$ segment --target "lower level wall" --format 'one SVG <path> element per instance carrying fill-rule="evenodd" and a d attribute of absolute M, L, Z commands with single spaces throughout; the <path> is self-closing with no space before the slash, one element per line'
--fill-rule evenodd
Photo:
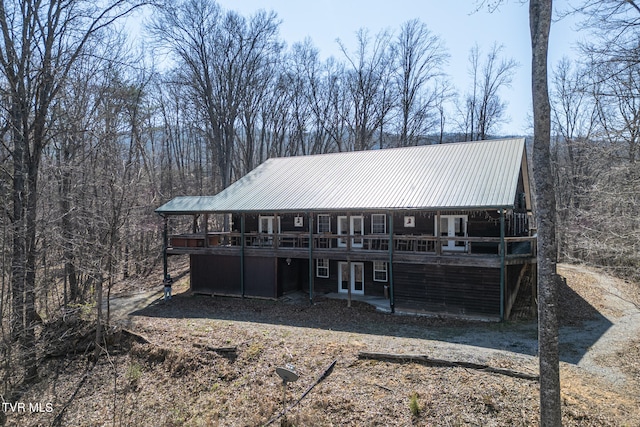
<path fill-rule="evenodd" d="M 430 312 L 444 312 L 454 314 L 500 316 L 500 269 L 492 268 L 451 266 L 447 265 L 394 264 L 394 291 L 396 307 L 402 307 Z"/>
<path fill-rule="evenodd" d="M 500 268 L 469 267 L 429 264 L 415 264 L 393 263 L 394 298 L 396 307 L 429 312 L 440 312 L 454 314 L 500 316 Z M 245 296 L 276 298 L 293 291 L 309 289 L 309 262 L 305 259 L 289 259 L 261 257 L 244 257 Z M 191 255 L 191 287 L 194 292 L 208 294 L 242 295 L 240 269 L 240 258 L 236 256 L 206 255 Z M 318 277 L 315 261 L 312 266 L 314 295 L 339 292 L 340 261 L 329 260 L 328 277 Z M 364 282 L 364 296 L 384 297 L 390 284 L 390 271 L 386 281 L 374 281 L 373 262 L 363 262 Z M 522 266 L 509 266 L 506 276 L 505 291 L 507 300 L 511 298 Z"/>
<path fill-rule="evenodd" d="M 207 294 L 236 295 L 240 296 L 243 294 L 240 271 L 240 257 L 234 256 L 190 255 L 191 288 L 193 292 Z M 277 260 L 265 257 L 244 257 L 244 295 L 257 297 L 274 298 L 279 296 L 277 284 Z"/>

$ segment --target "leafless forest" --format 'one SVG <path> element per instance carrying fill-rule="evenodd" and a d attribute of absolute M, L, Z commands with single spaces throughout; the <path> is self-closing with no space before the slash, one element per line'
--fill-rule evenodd
<path fill-rule="evenodd" d="M 354 34 L 356 49 L 341 46 L 342 56 L 321 60 L 312 40 L 289 46 L 280 39 L 278 15 L 265 10 L 248 17 L 219 7 L 213 0 L 183 0 L 154 6 L 136 1 L 12 0 L 0 2 L 0 349 L 0 395 L 15 396 L 38 378 L 38 362 L 43 356 L 42 324 L 53 322 L 73 310 L 91 310 L 98 322 L 108 322 L 100 304 L 121 281 L 152 277 L 160 279 L 162 238 L 159 219 L 152 210 L 176 195 L 215 194 L 270 157 L 299 155 L 493 138 L 508 116 L 508 101 L 500 95 L 518 69 L 514 60 L 503 56 L 499 40 L 492 46 L 474 46 L 469 53 L 469 81 L 467 87 L 453 87 L 444 71 L 448 55 L 444 42 L 422 21 L 409 21 L 393 31 L 374 34 L 365 28 Z M 624 278 L 640 280 L 640 55 L 638 43 L 640 11 L 630 0 L 584 1 L 573 2 L 582 21 L 586 41 L 580 48 L 580 60 L 552 64 L 550 94 L 552 109 L 552 160 L 556 187 L 558 248 L 561 259 L 607 268 Z M 149 17 L 135 41 L 125 30 L 124 21 L 146 9 Z"/>

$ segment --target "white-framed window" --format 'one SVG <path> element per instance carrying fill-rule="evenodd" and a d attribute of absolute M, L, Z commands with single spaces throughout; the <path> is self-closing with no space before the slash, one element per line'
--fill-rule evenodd
<path fill-rule="evenodd" d="M 277 227 L 275 224 L 275 216 L 265 216 L 259 215 L 259 233 L 272 234 L 275 232 L 280 234 L 281 226 L 280 228 L 281 223 L 281 219 L 279 216 L 277 219 Z"/>
<path fill-rule="evenodd" d="M 329 278 L 329 260 L 327 259 L 317 259 L 316 262 L 316 276 L 320 278 Z"/>
<path fill-rule="evenodd" d="M 383 282 L 388 282 L 388 270 L 387 266 L 388 266 L 387 262 L 375 261 L 373 263 L 373 277 L 374 281 Z"/>
<path fill-rule="evenodd" d="M 319 234 L 322 233 L 330 233 L 331 231 L 331 227 L 330 216 L 326 214 L 319 214 L 317 218 L 317 231 Z"/>
<path fill-rule="evenodd" d="M 386 234 L 387 230 L 386 229 L 386 214 L 371 214 L 371 234 Z"/>

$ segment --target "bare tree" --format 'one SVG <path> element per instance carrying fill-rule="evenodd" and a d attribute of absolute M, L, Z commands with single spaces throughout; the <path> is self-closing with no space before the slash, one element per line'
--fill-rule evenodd
<path fill-rule="evenodd" d="M 275 14 L 260 11 L 248 21 L 236 12 L 224 12 L 211 0 L 187 0 L 175 5 L 164 5 L 150 25 L 151 33 L 158 43 L 173 52 L 182 71 L 181 79 L 189 84 L 202 115 L 206 120 L 203 128 L 215 159 L 221 189 L 231 184 L 233 159 L 236 150 L 235 143 L 237 135 L 236 123 L 242 114 L 242 104 L 255 94 L 265 75 L 263 65 L 271 63 L 269 57 L 279 46 L 277 39 L 278 22 Z M 214 191 L 220 189 L 214 184 Z"/>
<path fill-rule="evenodd" d="M 590 30 L 593 36 L 587 41 L 582 43 L 582 50 L 596 62 L 601 63 L 615 62 L 624 63 L 638 63 L 640 56 L 640 47 L 637 42 L 637 33 L 640 22 L 640 4 L 633 0 L 579 0 L 571 3 L 578 3 L 570 9 L 569 13 L 579 13 L 585 18 L 580 28 Z"/>
<path fill-rule="evenodd" d="M 338 151 L 344 151 L 348 149 L 345 139 L 349 136 L 346 122 L 343 118 L 347 115 L 350 107 L 349 96 L 343 78 L 345 72 L 343 64 L 330 57 L 321 66 L 317 67 L 315 61 L 305 64 L 307 76 L 310 86 L 310 90 L 307 94 L 313 115 L 314 141 L 311 153 L 316 153 Z"/>
<path fill-rule="evenodd" d="M 482 140 L 496 130 L 501 122 L 506 119 L 507 103 L 499 95 L 500 90 L 510 86 L 516 69 L 519 65 L 515 60 L 501 57 L 502 46 L 494 44 L 482 61 L 480 47 L 476 44 L 471 50 L 469 56 L 470 67 L 469 72 L 472 82 L 471 92 L 467 94 L 462 108 L 464 120 L 463 127 L 468 140 Z"/>
<path fill-rule="evenodd" d="M 71 68 L 83 52 L 88 40 L 104 28 L 137 7 L 124 0 L 113 1 L 105 9 L 88 1 L 56 0 L 45 2 L 29 1 L 0 2 L 0 29 L 2 36 L 0 43 L 0 73 L 7 83 L 1 97 L 10 99 L 8 119 L 11 129 L 10 143 L 13 163 L 12 188 L 12 198 L 13 244 L 12 248 L 13 332 L 19 338 L 25 353 L 25 378 L 29 381 L 37 378 L 37 364 L 34 327 L 38 317 L 35 306 L 36 218 L 37 211 L 38 175 L 43 151 L 49 140 L 48 122 L 50 118 L 51 106 L 68 76 Z"/>
<path fill-rule="evenodd" d="M 399 129 L 399 142 L 400 146 L 417 145 L 419 137 L 428 133 L 442 117 L 439 113 L 438 106 L 442 105 L 443 99 L 447 97 L 448 91 L 444 90 L 447 86 L 438 83 L 444 76 L 442 68 L 449 56 L 440 38 L 429 30 L 425 24 L 416 19 L 403 23 L 396 43 L 397 59 L 398 63 L 395 78 L 398 89 Z"/>
<path fill-rule="evenodd" d="M 357 32 L 357 46 L 354 54 L 350 54 L 345 45 L 339 41 L 341 50 L 345 57 L 348 64 L 344 77 L 350 100 L 350 110 L 342 118 L 349 126 L 353 142 L 352 149 L 357 151 L 371 148 L 374 142 L 373 138 L 375 133 L 381 129 L 394 103 L 394 94 L 389 93 L 392 67 L 393 67 L 393 52 L 389 33 L 381 32 L 372 40 L 367 30 L 362 29 Z"/>

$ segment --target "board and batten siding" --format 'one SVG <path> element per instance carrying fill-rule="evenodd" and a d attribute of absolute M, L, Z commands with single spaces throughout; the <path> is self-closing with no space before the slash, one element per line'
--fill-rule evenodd
<path fill-rule="evenodd" d="M 396 306 L 428 312 L 445 312 L 455 314 L 500 316 L 500 269 L 477 267 L 469 267 L 461 268 L 456 266 L 417 264 L 394 264 L 394 277 L 395 299 Z"/>
<path fill-rule="evenodd" d="M 240 257 L 236 256 L 210 255 L 192 255 L 190 257 L 191 288 L 194 293 L 214 295 L 231 295 L 242 296 L 242 290 L 240 276 Z M 277 259 L 270 257 L 247 257 L 245 259 L 245 287 L 244 291 L 245 295 L 254 297 L 275 298 L 279 296 L 276 279 L 276 267 Z"/>

